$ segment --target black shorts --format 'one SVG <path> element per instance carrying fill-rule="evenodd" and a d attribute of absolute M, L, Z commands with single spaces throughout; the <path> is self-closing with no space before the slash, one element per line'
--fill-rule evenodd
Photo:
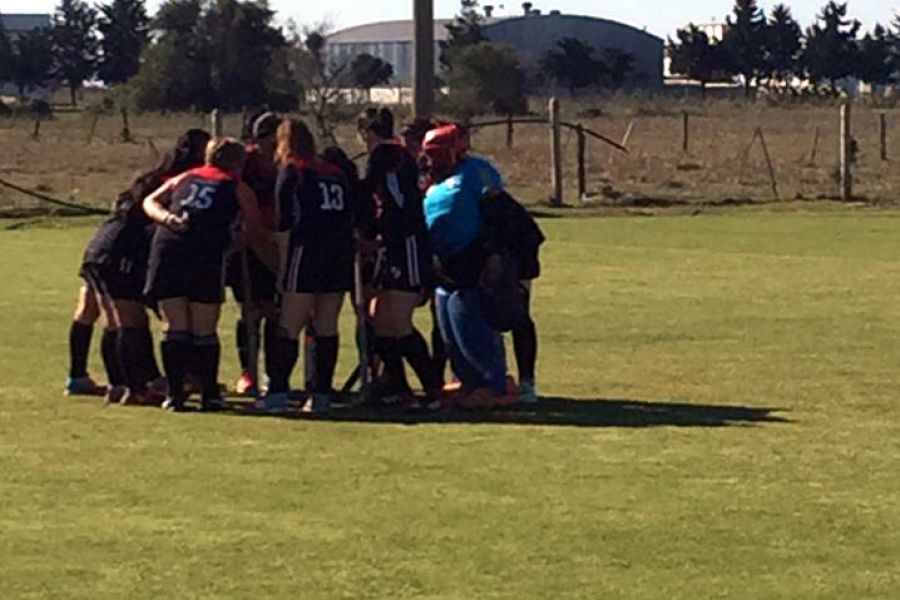
<path fill-rule="evenodd" d="M 277 293 L 276 288 L 276 276 L 259 258 L 254 251 L 234 252 L 227 261 L 226 272 L 226 285 L 231 288 L 235 299 L 239 303 L 243 303 L 247 295 L 244 289 L 244 278 L 242 268 L 242 255 L 246 253 L 252 297 L 255 302 L 275 302 Z"/>
<path fill-rule="evenodd" d="M 218 256 L 189 251 L 184 245 L 178 244 L 155 245 L 151 247 L 150 259 L 144 291 L 145 300 L 155 302 L 176 298 L 185 298 L 190 302 L 212 304 L 220 304 L 224 302 L 224 255 Z"/>
<path fill-rule="evenodd" d="M 287 293 L 318 294 L 351 292 L 354 286 L 354 253 L 352 248 L 323 249 L 301 245 L 289 248 L 286 267 L 284 271 L 283 291 Z"/>
<path fill-rule="evenodd" d="M 85 281 L 89 288 L 112 300 L 120 300 L 140 302 L 143 300 L 143 292 L 146 276 L 146 268 L 144 264 L 138 265 L 129 259 L 122 258 L 110 263 L 97 264 L 88 262 L 82 265 L 79 274 Z"/>
<path fill-rule="evenodd" d="M 541 273 L 541 267 L 539 259 L 539 248 L 537 247 L 532 251 L 528 251 L 517 257 L 518 275 L 519 280 L 527 281 L 537 279 Z"/>
<path fill-rule="evenodd" d="M 422 249 L 422 245 L 416 236 L 409 236 L 401 243 L 388 245 L 380 249 L 374 272 L 374 283 L 380 290 L 392 290 L 418 293 L 425 287 L 430 284 L 430 260 Z"/>

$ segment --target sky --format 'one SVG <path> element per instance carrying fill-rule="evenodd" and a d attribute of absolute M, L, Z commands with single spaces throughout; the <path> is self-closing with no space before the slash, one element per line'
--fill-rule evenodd
<path fill-rule="evenodd" d="M 535 7 L 547 12 L 554 9 L 571 14 L 589 15 L 620 21 L 649 31 L 662 37 L 673 35 L 675 30 L 689 22 L 702 23 L 723 21 L 731 6 L 730 0 L 534 0 Z M 412 0 L 389 0 L 380 2 L 368 0 L 330 0 L 321 4 L 299 0 L 270 0 L 270 4 L 278 11 L 280 20 L 291 18 L 299 24 L 316 24 L 326 20 L 338 28 L 382 20 L 412 18 Z M 849 0 L 851 15 L 863 22 L 865 28 L 871 28 L 876 22 L 889 23 L 895 13 L 900 15 L 900 0 Z M 0 0 L 0 12 L 50 12 L 59 0 Z M 804 27 L 811 22 L 826 0 L 785 0 Z M 522 12 L 521 1 L 483 0 L 482 4 L 492 4 L 506 7 L 495 12 L 499 15 L 518 15 Z M 436 17 L 451 17 L 459 7 L 459 0 L 435 0 Z M 764 0 L 759 3 L 767 11 L 778 1 Z M 148 0 L 148 5 L 154 8 L 159 4 L 159 0 Z"/>

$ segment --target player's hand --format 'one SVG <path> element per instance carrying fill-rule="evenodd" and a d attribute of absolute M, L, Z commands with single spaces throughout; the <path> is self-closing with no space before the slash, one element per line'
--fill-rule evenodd
<path fill-rule="evenodd" d="M 167 228 L 177 233 L 184 233 L 188 228 L 188 220 L 186 216 L 182 216 L 175 213 L 170 212 L 166 216 L 162 224 Z"/>

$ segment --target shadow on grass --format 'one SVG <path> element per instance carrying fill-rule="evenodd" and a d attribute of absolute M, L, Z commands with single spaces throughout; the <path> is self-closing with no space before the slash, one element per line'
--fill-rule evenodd
<path fill-rule="evenodd" d="M 611 427 L 634 428 L 666 426 L 685 427 L 722 427 L 768 423 L 788 423 L 792 421 L 775 414 L 784 410 L 775 408 L 720 405 L 707 405 L 629 400 L 597 399 L 543 398 L 537 405 L 521 405 L 511 408 L 477 411 L 445 411 L 434 413 L 413 413 L 398 409 L 381 409 L 338 404 L 330 414 L 312 416 L 294 412 L 277 415 L 262 415 L 238 410 L 234 414 L 250 416 L 269 416 L 292 419 L 312 419 L 320 421 L 415 425 L 424 424 L 483 424 L 584 427 Z"/>

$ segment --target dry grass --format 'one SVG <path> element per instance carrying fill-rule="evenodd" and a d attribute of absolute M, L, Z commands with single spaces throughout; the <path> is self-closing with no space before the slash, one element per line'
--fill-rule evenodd
<path fill-rule="evenodd" d="M 630 122 L 635 122 L 627 156 L 593 140 L 589 144 L 588 187 L 590 202 L 599 204 L 696 203 L 773 199 L 762 151 L 758 143 L 745 155 L 755 128 L 762 127 L 773 158 L 781 200 L 815 200 L 836 197 L 838 187 L 834 178 L 838 159 L 838 112 L 835 106 L 768 107 L 765 103 L 749 104 L 720 101 L 687 104 L 677 101 L 638 101 L 629 99 L 577 104 L 564 101 L 564 117 L 620 141 Z M 155 162 L 151 142 L 161 153 L 184 128 L 206 124 L 201 115 L 133 115 L 130 122 L 134 142 L 122 143 L 120 136 L 122 125 L 119 116 L 102 117 L 91 142 L 87 142 L 92 118 L 84 113 L 67 113 L 42 124 L 40 140 L 32 139 L 33 121 L 0 120 L 0 142 L 5 151 L 0 157 L 0 177 L 57 197 L 98 205 L 106 204 L 137 173 Z M 549 147 L 547 131 L 544 126 L 517 126 L 513 150 L 506 149 L 504 126 L 478 131 L 472 140 L 477 151 L 495 159 L 512 186 L 526 201 L 543 201 L 549 194 Z M 870 202 L 893 203 L 900 188 L 900 110 L 888 110 L 889 142 L 893 163 L 879 160 L 877 110 L 859 105 L 855 110 L 854 133 L 861 149 L 855 173 L 857 196 Z M 566 163 L 567 202 L 575 203 L 576 139 L 573 132 L 565 132 L 563 140 Z M 0 208 L 34 208 L 35 201 L 0 187 Z M 691 112 L 691 152 L 685 156 L 681 148 L 681 110 Z M 340 133 L 353 153 L 362 149 L 348 125 Z M 225 119 L 226 134 L 238 134 L 240 119 L 236 115 Z M 816 127 L 821 130 L 816 163 L 809 163 Z"/>

